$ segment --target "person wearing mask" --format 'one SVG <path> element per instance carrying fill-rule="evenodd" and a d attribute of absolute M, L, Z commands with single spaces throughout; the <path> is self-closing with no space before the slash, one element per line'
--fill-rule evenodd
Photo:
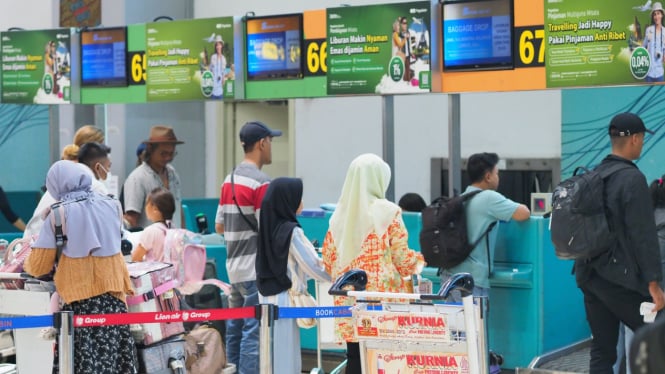
<path fill-rule="evenodd" d="M 172 128 L 167 126 L 157 125 L 151 128 L 149 139 L 145 140 L 146 145 L 143 162 L 129 174 L 124 184 L 124 204 L 125 218 L 129 230 L 138 227 L 145 228 L 151 223 L 144 210 L 147 196 L 154 188 L 163 187 L 170 191 L 174 196 L 176 203 L 176 209 L 173 216 L 172 224 L 173 228 L 181 228 L 185 222 L 182 209 L 182 196 L 180 178 L 171 163 L 176 155 L 176 145 L 185 143 L 178 140 Z"/>
<path fill-rule="evenodd" d="M 80 148 L 83 144 L 90 143 L 96 143 L 103 144 L 105 140 L 104 132 L 101 129 L 91 125 L 84 125 L 75 132 L 73 139 L 73 143 L 64 147 L 62 153 L 62 160 L 78 161 Z M 47 209 L 57 201 L 46 189 L 33 213 L 33 215 L 27 224 L 22 238 L 27 238 L 32 237 L 40 232 L 43 223 L 44 215 L 48 213 Z M 97 183 L 93 182 L 92 186 L 93 191 L 105 194 L 109 193 L 106 187 L 103 183 Z"/>
<path fill-rule="evenodd" d="M 329 229 L 325 236 L 322 252 L 326 271 L 334 280 L 351 269 L 362 269 L 366 271 L 368 280 L 366 287 L 366 291 L 391 292 L 409 292 L 407 281 L 414 274 L 419 274 L 425 265 L 422 254 L 408 248 L 408 233 L 402 219 L 401 208 L 385 198 L 391 175 L 390 167 L 376 154 L 363 154 L 354 159 L 350 164 L 338 203 L 330 219 Z M 347 342 L 347 361 L 346 374 L 361 374 L 360 349 L 353 332 L 353 323 L 350 318 L 339 318 L 335 320 L 337 336 Z M 353 298 L 345 297 L 334 297 L 334 304 L 338 306 L 352 306 L 354 302 Z"/>
<path fill-rule="evenodd" d="M 225 235 L 227 250 L 227 259 L 226 266 L 232 289 L 229 299 L 229 308 L 258 305 L 258 295 L 255 266 L 258 243 L 258 219 L 262 201 L 271 179 L 261 170 L 263 166 L 272 164 L 272 139 L 282 135 L 281 131 L 271 129 L 260 121 L 252 121 L 244 124 L 238 134 L 244 153 L 244 158 L 223 181 L 220 198 L 215 220 L 215 229 L 217 233 Z M 228 361 L 236 365 L 239 374 L 259 373 L 259 356 L 258 352 L 259 328 L 258 322 L 255 318 L 227 320 L 226 341 L 226 349 Z"/>
<path fill-rule="evenodd" d="M 277 178 L 271 182 L 262 202 L 259 229 L 259 244 L 256 259 L 257 286 L 260 293 L 259 301 L 283 307 L 294 307 L 288 294 L 291 289 L 301 294 L 307 291 L 307 280 L 330 281 L 329 275 L 325 272 L 322 262 L 313 246 L 306 236 L 297 219 L 297 215 L 302 211 L 303 206 L 302 202 L 303 188 L 302 180 L 295 178 Z M 302 369 L 299 329 L 295 319 L 281 319 L 275 321 L 272 334 L 280 339 L 273 346 L 273 373 L 300 373 Z"/>
<path fill-rule="evenodd" d="M 59 258 L 56 260 L 56 239 L 53 225 L 43 225 L 37 239 L 32 245 L 32 250 L 25 262 L 25 271 L 35 277 L 43 276 L 51 272 L 57 261 L 57 269 L 54 276 L 55 287 L 63 303 L 62 311 L 72 311 L 75 315 L 127 313 L 125 298 L 133 293 L 128 271 L 120 250 L 122 215 L 119 203 L 116 199 L 93 192 L 91 188 L 92 178 L 79 164 L 64 159 L 52 165 L 48 172 L 46 182 L 48 190 L 62 204 L 59 209 L 64 209 L 63 215 L 66 220 L 66 240 Z M 134 342 L 128 324 L 77 328 L 74 341 L 74 373 L 99 373 L 108 374 L 136 372 Z M 54 361 L 54 372 L 59 372 L 56 345 Z M 45 219 L 50 222 L 54 213 L 50 211 Z"/>
<path fill-rule="evenodd" d="M 111 151 L 110 147 L 99 143 L 93 142 L 83 144 L 78 151 L 78 162 L 81 166 L 85 166 L 84 171 L 89 172 L 92 179 L 92 190 L 103 194 L 108 194 L 108 190 L 104 182 L 110 173 L 111 163 L 110 157 L 109 155 Z"/>
<path fill-rule="evenodd" d="M 661 287 L 662 275 L 660 252 L 652 202 L 645 176 L 632 161 L 640 157 L 644 143 L 645 133 L 651 131 L 646 128 L 641 118 L 633 113 L 619 113 L 611 119 L 608 129 L 612 151 L 595 169 L 601 171 L 621 165 L 625 166 L 608 176 L 604 182 L 605 207 L 609 226 L 616 235 L 616 241 L 604 252 L 593 258 L 576 260 L 574 267 L 577 285 L 583 293 L 586 315 L 592 335 L 590 367 L 590 374 L 612 373 L 612 367 L 617 359 L 617 346 L 620 322 L 635 332 L 645 324 L 640 313 L 640 305 L 644 302 L 654 302 L 653 312 L 661 311 L 665 305 L 665 296 Z"/>

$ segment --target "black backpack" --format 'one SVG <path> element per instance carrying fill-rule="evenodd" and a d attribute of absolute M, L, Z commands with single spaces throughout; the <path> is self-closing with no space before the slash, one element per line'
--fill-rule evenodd
<path fill-rule="evenodd" d="M 440 197 L 436 199 L 421 212 L 422 228 L 419 238 L 421 250 L 428 267 L 436 267 L 444 269 L 449 269 L 460 264 L 469 256 L 472 251 L 494 226 L 496 222 L 492 223 L 487 229 L 475 242 L 470 244 L 468 240 L 465 207 L 465 203 L 481 191 L 475 191 L 450 198 L 446 197 Z"/>
<path fill-rule="evenodd" d="M 613 172 L 632 167 L 622 162 L 618 162 L 601 170 L 589 170 L 583 167 L 577 167 L 571 177 L 561 182 L 554 190 L 552 197 L 552 209 L 550 225 L 551 240 L 554 246 L 556 255 L 559 259 L 584 259 L 596 257 L 609 249 L 616 238 L 608 222 L 605 205 L 605 193 L 604 182 Z M 579 170 L 585 173 L 578 174 Z"/>

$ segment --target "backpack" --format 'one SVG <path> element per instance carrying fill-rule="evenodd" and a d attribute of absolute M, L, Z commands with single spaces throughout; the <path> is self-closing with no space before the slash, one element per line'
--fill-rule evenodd
<path fill-rule="evenodd" d="M 577 167 L 574 171 L 573 176 L 559 183 L 552 193 L 552 211 L 550 225 L 551 240 L 554 246 L 556 256 L 560 259 L 581 259 L 594 258 L 609 249 L 616 239 L 607 219 L 605 204 L 605 193 L 604 182 L 613 172 L 632 167 L 624 163 L 616 163 L 601 170 L 589 170 L 584 167 Z M 578 174 L 579 170 L 585 173 Z"/>
<path fill-rule="evenodd" d="M 468 240 L 465 207 L 466 202 L 482 191 L 480 190 L 452 197 L 440 197 L 436 199 L 421 212 L 422 226 L 419 238 L 421 250 L 428 267 L 435 267 L 448 269 L 458 265 L 464 261 L 483 238 L 489 233 L 496 223 L 492 223 L 482 235 L 472 244 Z"/>
<path fill-rule="evenodd" d="M 185 342 L 185 365 L 187 373 L 194 374 L 221 373 L 226 366 L 227 362 L 224 343 L 220 334 L 216 329 L 204 324 L 193 329 L 184 336 Z"/>
<path fill-rule="evenodd" d="M 0 260 L 0 273 L 24 273 L 24 263 L 31 252 L 33 244 L 39 235 L 33 235 L 25 238 L 15 238 L 11 243 L 7 244 L 5 239 L 0 242 L 0 246 L 4 249 L 2 258 Z M 62 205 L 67 203 L 55 202 L 50 208 L 53 213 L 50 223 L 54 231 L 56 246 L 55 268 L 57 266 L 63 247 L 66 241 L 66 224 Z M 24 289 L 26 280 L 22 277 L 11 279 L 4 279 L 0 280 L 0 289 Z M 48 280 L 52 278 L 54 272 L 39 279 Z"/>
<path fill-rule="evenodd" d="M 206 284 L 211 284 L 216 286 L 223 290 L 226 294 L 230 294 L 230 285 L 217 279 L 209 279 L 203 280 L 207 260 L 205 247 L 202 243 L 202 236 L 185 229 L 177 228 L 168 228 L 166 232 L 164 243 L 164 262 L 173 264 L 175 268 L 175 276 L 178 283 L 177 289 L 181 294 L 188 295 L 197 292 Z"/>
<path fill-rule="evenodd" d="M 23 265 L 31 251 L 32 238 L 17 238 L 8 244 L 4 240 L 1 245 L 5 247 L 3 257 L 0 261 L 0 273 L 23 273 Z M 24 279 L 19 278 L 13 279 L 7 277 L 0 280 L 0 289 L 24 289 Z"/>

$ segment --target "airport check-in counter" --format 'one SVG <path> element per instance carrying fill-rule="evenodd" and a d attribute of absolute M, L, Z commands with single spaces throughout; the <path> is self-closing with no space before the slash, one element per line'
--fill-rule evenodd
<path fill-rule="evenodd" d="M 547 219 L 535 216 L 524 222 L 503 222 L 499 224 L 494 263 L 494 271 L 491 281 L 488 338 L 489 348 L 504 356 L 504 368 L 526 367 L 533 358 L 556 349 L 587 339 L 590 335 L 584 312 L 582 292 L 576 286 L 574 277 L 571 273 L 572 262 L 557 259 L 551 243 Z M 332 210 L 306 210 L 298 218 L 308 238 L 319 246 L 323 244 Z M 406 212 L 402 214 L 409 234 L 409 247 L 419 251 L 418 238 L 421 226 L 420 214 Z M 225 244 L 208 244 L 208 256 L 216 259 L 219 279 L 228 281 L 225 267 L 226 253 Z M 301 330 L 301 348 L 306 349 L 317 349 L 316 328 Z M 207 199 L 206 207 L 198 206 L 191 211 L 192 218 L 197 212 L 206 212 L 210 225 L 214 227 L 214 212 L 218 202 Z M 423 276 L 432 280 L 435 293 L 441 287 L 436 268 L 425 268 Z M 315 294 L 314 282 L 310 281 L 309 293 Z"/>
<path fill-rule="evenodd" d="M 504 368 L 527 367 L 533 358 L 588 338 L 590 334 L 585 315 L 582 292 L 576 286 L 574 276 L 571 272 L 573 263 L 557 259 L 550 238 L 548 225 L 550 220 L 532 216 L 527 222 L 503 222 L 499 225 L 494 262 L 494 271 L 490 281 L 489 322 L 487 331 L 489 348 L 504 357 Z M 426 268 L 423 274 L 434 282 L 434 289 L 438 290 L 440 282 L 436 275 L 437 269 Z"/>

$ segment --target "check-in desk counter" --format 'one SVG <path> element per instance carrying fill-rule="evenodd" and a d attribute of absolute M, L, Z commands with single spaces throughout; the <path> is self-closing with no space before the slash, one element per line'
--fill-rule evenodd
<path fill-rule="evenodd" d="M 582 293 L 576 286 L 574 277 L 571 273 L 572 262 L 556 259 L 551 241 L 548 226 L 550 220 L 532 216 L 528 221 L 503 223 L 499 225 L 495 252 L 494 271 L 491 281 L 488 338 L 490 349 L 504 356 L 504 368 L 526 367 L 533 358 L 548 352 L 588 338 L 590 334 L 584 312 Z M 298 218 L 308 238 L 322 246 L 332 211 L 313 210 L 304 212 Z M 219 279 L 228 281 L 225 265 L 226 257 L 226 246 L 222 243 L 208 245 L 208 257 L 216 259 Z M 409 233 L 409 246 L 419 251 L 418 238 L 421 225 L 419 213 L 404 213 L 403 217 Z M 301 348 L 306 349 L 317 349 L 316 328 L 301 330 Z M 435 293 L 440 287 L 440 281 L 434 268 L 425 268 L 423 275 L 432 280 Z M 309 292 L 315 294 L 314 282 L 310 281 Z"/>
<path fill-rule="evenodd" d="M 573 262 L 556 259 L 550 237 L 548 226 L 550 220 L 532 216 L 529 221 L 503 223 L 499 225 L 494 261 L 494 271 L 490 281 L 489 325 L 487 330 L 490 349 L 504 356 L 504 368 L 526 367 L 534 357 L 579 341 L 588 338 L 590 334 L 585 316 L 582 293 L 576 286 L 574 276 L 571 272 Z M 434 289 L 439 290 L 440 282 L 436 276 L 436 269 L 426 268 L 423 275 L 434 281 Z"/>

